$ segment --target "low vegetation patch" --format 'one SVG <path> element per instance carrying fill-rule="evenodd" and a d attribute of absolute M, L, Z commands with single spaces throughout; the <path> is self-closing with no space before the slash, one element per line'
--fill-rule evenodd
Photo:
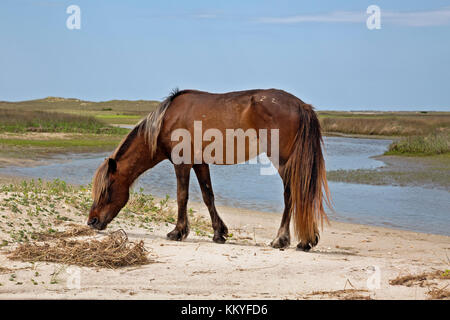
<path fill-rule="evenodd" d="M 85 224 L 87 220 L 87 215 L 92 204 L 91 191 L 91 186 L 76 186 L 67 184 L 63 181 L 58 179 L 46 182 L 40 179 L 0 185 L 0 246 L 6 247 L 12 244 L 32 242 L 42 239 L 65 238 L 78 234 L 88 235 L 90 229 L 84 229 L 78 226 L 68 229 L 74 223 Z M 169 196 L 158 201 L 151 195 L 145 194 L 142 189 L 137 192 L 131 192 L 129 201 L 119 214 L 110 224 L 108 228 L 117 229 L 124 229 L 138 227 L 151 232 L 156 224 L 175 224 L 176 218 L 174 207 L 169 204 Z M 189 211 L 191 231 L 203 236 L 210 236 L 212 231 L 209 221 L 202 216 L 196 214 L 191 210 Z"/>
<path fill-rule="evenodd" d="M 322 128 L 325 134 L 345 134 L 352 135 L 402 137 L 402 138 L 392 143 L 386 153 L 388 155 L 436 155 L 450 153 L 450 113 L 438 112 L 326 112 L 319 112 L 319 116 Z"/>
<path fill-rule="evenodd" d="M 449 300 L 450 298 L 450 291 L 448 288 L 448 286 L 443 287 L 445 288 L 431 288 L 427 293 L 430 298 L 430 299 L 437 300 Z"/>
<path fill-rule="evenodd" d="M 25 110 L 16 110 L 0 109 L 0 132 L 13 132 L 17 133 L 30 132 L 55 132 L 78 133 L 90 133 L 124 134 L 128 131 L 122 128 L 112 127 L 95 118 L 96 117 L 56 112 L 33 111 Z"/>
<path fill-rule="evenodd" d="M 416 136 L 406 137 L 394 142 L 389 146 L 389 150 L 384 154 L 389 155 L 433 155 L 450 153 L 450 132 L 443 132 L 441 133 L 437 133 L 429 134 L 425 136 Z"/>
<path fill-rule="evenodd" d="M 426 287 L 429 289 L 426 293 L 430 299 L 440 300 L 445 299 L 450 299 L 450 295 L 449 284 L 445 284 L 446 280 L 450 280 L 450 270 L 446 269 L 448 270 L 442 271 L 437 271 L 427 272 L 419 274 L 411 275 L 400 276 L 396 278 L 389 281 L 390 285 L 400 285 L 410 287 L 415 286 Z M 436 280 L 441 280 L 440 285 Z"/>
<path fill-rule="evenodd" d="M 109 235 L 101 240 L 68 240 L 60 239 L 55 242 L 42 244 L 32 243 L 25 243 L 20 245 L 8 255 L 9 259 L 31 262 L 42 261 L 91 267 L 117 268 L 127 266 L 147 264 L 151 262 L 148 257 L 148 252 L 145 248 L 142 240 L 136 243 L 129 241 L 125 231 L 119 230 L 109 234 Z"/>
<path fill-rule="evenodd" d="M 312 296 L 320 296 L 329 298 L 333 298 L 343 300 L 369 300 L 373 299 L 369 295 L 367 290 L 353 289 L 343 289 L 345 290 L 325 291 L 314 291 L 311 293 L 307 295 Z"/>
<path fill-rule="evenodd" d="M 89 227 L 84 225 L 70 224 L 71 227 L 69 229 L 62 231 L 58 231 L 51 229 L 46 230 L 45 232 L 41 232 L 34 234 L 33 239 L 36 239 L 38 241 L 45 241 L 55 239 L 60 239 L 76 237 L 83 236 L 91 236 L 96 234 L 95 230 Z"/>
<path fill-rule="evenodd" d="M 370 113 L 366 112 L 319 112 L 319 116 L 323 130 L 329 133 L 338 133 L 358 135 L 404 136 L 422 135 L 426 135 L 444 130 L 450 129 L 450 113 L 441 113 L 431 112 L 427 113 L 403 112 L 374 112 Z"/>
<path fill-rule="evenodd" d="M 331 181 L 362 184 L 377 185 L 412 186 L 419 186 L 431 188 L 436 188 L 450 191 L 450 153 L 438 155 L 417 157 L 401 157 L 385 156 L 378 158 L 386 164 L 382 167 L 374 169 L 336 170 L 327 171 L 327 179 Z"/>
<path fill-rule="evenodd" d="M 0 144 L 10 147 L 19 148 L 29 148 L 52 152 L 63 149 L 67 149 L 72 152 L 73 152 L 79 149 L 87 148 L 90 150 L 105 149 L 103 148 L 113 149 L 120 142 L 123 137 L 122 135 L 118 136 L 114 135 L 103 135 L 84 134 L 82 135 L 72 135 L 58 138 L 46 137 L 39 138 L 35 136 L 31 137 L 24 135 L 21 137 L 0 137 Z"/>
<path fill-rule="evenodd" d="M 139 115 L 135 115 L 115 114 L 105 114 L 107 115 L 100 114 L 96 114 L 95 117 L 96 118 L 109 124 L 119 124 L 134 125 L 138 123 L 143 117 L 144 116 Z"/>
<path fill-rule="evenodd" d="M 389 281 L 390 285 L 401 285 L 410 287 L 416 285 L 422 286 L 426 285 L 427 281 L 442 279 L 450 280 L 450 275 L 448 270 L 444 271 L 436 271 L 418 274 L 414 275 L 410 275 L 400 276 L 396 278 Z"/>
<path fill-rule="evenodd" d="M 8 273 L 12 271 L 12 269 L 0 266 L 0 274 L 3 274 Z"/>
<path fill-rule="evenodd" d="M 48 98 L 15 102 L 0 101 L 0 110 L 19 111 L 23 112 L 42 111 L 52 113 L 56 112 L 71 115 L 83 115 L 98 119 L 109 124 L 135 124 L 140 119 L 145 116 L 150 112 L 156 109 L 160 101 L 148 100 L 115 100 L 96 102 L 70 98 L 50 97 L 46 97 Z"/>

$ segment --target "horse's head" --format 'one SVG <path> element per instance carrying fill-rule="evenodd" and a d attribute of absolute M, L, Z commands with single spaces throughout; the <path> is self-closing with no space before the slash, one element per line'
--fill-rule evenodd
<path fill-rule="evenodd" d="M 95 229 L 102 230 L 114 219 L 127 202 L 129 198 L 129 188 L 119 173 L 116 160 L 108 158 L 100 165 L 95 174 L 92 187 L 92 191 L 93 203 L 91 207 L 87 224 Z"/>

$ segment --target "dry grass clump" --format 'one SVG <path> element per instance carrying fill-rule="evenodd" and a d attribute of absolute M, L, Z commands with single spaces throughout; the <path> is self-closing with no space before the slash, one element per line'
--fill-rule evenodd
<path fill-rule="evenodd" d="M 0 266 L 0 274 L 8 273 L 12 270 L 11 269 L 4 267 Z"/>
<path fill-rule="evenodd" d="M 137 243 L 129 242 L 126 232 L 122 229 L 111 233 L 105 238 L 101 240 L 93 240 L 89 241 L 58 239 L 57 241 L 40 245 L 35 243 L 26 243 L 22 244 L 14 250 L 10 252 L 9 259 L 32 262 L 39 261 L 53 262 L 90 267 L 118 268 L 126 266 L 147 264 L 151 262 L 148 258 L 148 251 L 145 249 L 143 240 Z"/>
<path fill-rule="evenodd" d="M 344 290 L 326 291 L 314 291 L 311 293 L 307 295 L 312 296 L 325 296 L 331 298 L 336 298 L 342 300 L 372 300 L 372 299 L 369 294 L 368 296 L 363 294 L 368 292 L 367 290 L 351 289 L 342 289 Z"/>
<path fill-rule="evenodd" d="M 438 300 L 444 300 L 442 299 L 449 300 L 450 298 L 450 290 L 449 290 L 446 285 L 444 288 L 434 288 L 430 289 L 427 293 L 429 295 L 430 299 Z"/>
<path fill-rule="evenodd" d="M 51 229 L 45 232 L 39 233 L 33 233 L 33 239 L 36 239 L 38 241 L 45 241 L 53 239 L 61 239 L 82 236 L 91 236 L 96 234 L 95 230 L 89 227 L 75 224 L 71 224 L 72 227 L 70 229 L 63 231 L 55 231 Z"/>
<path fill-rule="evenodd" d="M 396 278 L 389 281 L 390 285 L 401 285 L 410 287 L 414 285 L 418 285 L 422 287 L 425 286 L 426 282 L 431 280 L 442 279 L 450 279 L 450 275 L 446 272 L 440 271 L 436 271 L 432 272 L 424 273 L 416 275 L 412 275 L 400 276 Z"/>
<path fill-rule="evenodd" d="M 390 285 L 403 285 L 409 287 L 416 285 L 423 287 L 428 287 L 427 295 L 429 296 L 429 299 L 450 299 L 450 291 L 448 288 L 448 284 L 441 288 L 437 288 L 437 282 L 431 282 L 434 280 L 450 280 L 450 274 L 449 269 L 445 271 L 437 271 L 419 274 L 417 275 L 409 275 L 398 277 L 389 281 Z"/>

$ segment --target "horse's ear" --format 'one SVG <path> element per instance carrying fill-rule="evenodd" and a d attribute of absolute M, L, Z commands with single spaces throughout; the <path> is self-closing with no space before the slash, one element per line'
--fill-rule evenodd
<path fill-rule="evenodd" d="M 115 173 L 117 169 L 117 164 L 116 160 L 112 159 L 113 158 L 108 158 L 108 172 L 111 173 Z"/>

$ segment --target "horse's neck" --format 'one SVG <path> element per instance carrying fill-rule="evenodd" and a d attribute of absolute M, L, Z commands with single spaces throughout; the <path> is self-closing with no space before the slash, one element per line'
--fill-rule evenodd
<path fill-rule="evenodd" d="M 151 155 L 148 145 L 145 141 L 144 137 L 137 137 L 133 142 L 123 155 L 122 155 L 118 161 L 118 166 L 122 172 L 126 181 L 131 185 L 141 174 L 150 169 L 163 160 L 164 160 L 164 157 L 160 151 L 158 150 Z"/>

